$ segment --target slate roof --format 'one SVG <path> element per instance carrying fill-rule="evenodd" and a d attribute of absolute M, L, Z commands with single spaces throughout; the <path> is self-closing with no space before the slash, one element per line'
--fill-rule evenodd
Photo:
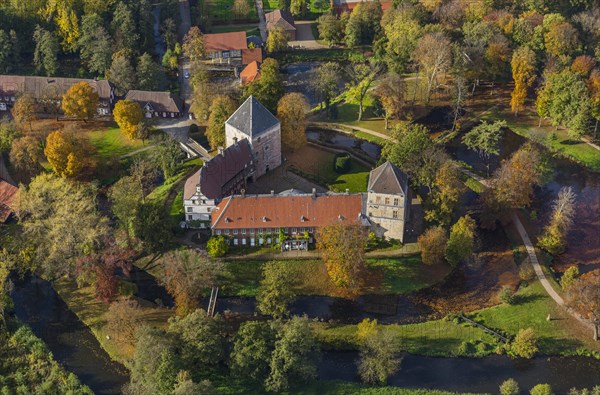
<path fill-rule="evenodd" d="M 18 195 L 19 189 L 13 185 L 2 179 L 0 179 L 0 222 L 4 223 L 10 217 L 11 213 L 15 210 L 15 206 L 18 202 Z"/>
<path fill-rule="evenodd" d="M 153 111 L 160 112 L 168 112 L 179 113 L 183 111 L 183 101 L 177 96 L 169 92 L 160 92 L 136 90 L 131 90 L 127 92 L 125 99 L 132 100 L 138 102 L 143 110 L 146 104 L 150 104 Z"/>
<path fill-rule="evenodd" d="M 307 227 L 320 227 L 341 222 L 355 222 L 362 221 L 362 194 L 319 194 L 315 197 L 311 193 L 302 195 L 247 195 L 243 197 L 238 195 L 225 198 L 218 205 L 212 217 L 212 228 L 217 229 Z"/>
<path fill-rule="evenodd" d="M 268 31 L 275 27 L 280 27 L 287 31 L 295 31 L 296 29 L 293 17 L 289 12 L 281 10 L 276 10 L 265 14 L 265 17 Z"/>
<path fill-rule="evenodd" d="M 408 176 L 397 167 L 387 160 L 385 163 L 374 169 L 370 172 L 368 186 L 368 191 L 370 192 L 388 194 L 399 194 L 408 195 Z"/>
<path fill-rule="evenodd" d="M 73 85 L 80 82 L 87 82 L 98 94 L 100 100 L 110 101 L 113 90 L 112 86 L 109 81 L 105 80 L 82 79 L 74 78 L 43 77 L 35 76 L 0 75 L 0 95 L 13 95 L 16 93 L 24 93 L 29 94 L 38 99 L 51 98 L 62 98 L 62 95 Z"/>
<path fill-rule="evenodd" d="M 279 124 L 279 120 L 254 97 L 251 95 L 231 116 L 225 123 L 229 125 L 250 137 L 256 136 L 278 124 Z"/>
<path fill-rule="evenodd" d="M 223 187 L 244 169 L 251 165 L 253 159 L 251 147 L 247 139 L 243 139 L 236 144 L 230 146 L 214 157 L 203 165 L 200 170 L 187 180 L 184 187 L 184 199 L 190 199 L 196 192 L 196 188 L 199 184 L 201 193 L 209 199 L 220 199 Z"/>
<path fill-rule="evenodd" d="M 246 32 L 230 32 L 226 33 L 222 33 L 208 34 L 203 35 L 205 48 L 206 52 L 224 51 L 231 50 L 241 50 L 247 48 L 246 36 Z"/>

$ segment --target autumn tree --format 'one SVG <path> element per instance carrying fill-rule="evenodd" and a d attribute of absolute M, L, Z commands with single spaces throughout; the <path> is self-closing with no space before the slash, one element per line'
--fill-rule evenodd
<path fill-rule="evenodd" d="M 128 91 L 134 89 L 136 85 L 136 74 L 129 58 L 124 52 L 119 52 L 114 54 L 111 65 L 107 72 L 107 79 L 114 84 L 116 96 L 125 96 Z"/>
<path fill-rule="evenodd" d="M 365 98 L 381 69 L 380 65 L 374 62 L 367 63 L 354 63 L 345 68 L 349 79 L 346 95 L 353 100 L 358 103 L 359 107 L 358 117 L 357 120 L 361 121 L 363 113 L 363 106 Z"/>
<path fill-rule="evenodd" d="M 222 264 L 218 261 L 213 260 L 204 255 L 193 250 L 175 250 L 164 255 L 162 259 L 162 263 L 164 274 L 161 280 L 163 284 L 175 300 L 176 310 L 177 315 L 183 317 L 198 308 L 199 298 L 203 290 L 216 285 L 217 276 L 222 269 Z"/>
<path fill-rule="evenodd" d="M 283 81 L 279 71 L 279 63 L 274 59 L 268 58 L 264 60 L 261 66 L 261 75 L 259 79 L 249 84 L 244 87 L 244 99 L 252 95 L 264 105 L 268 109 L 273 113 L 276 113 L 278 102 L 285 93 Z"/>
<path fill-rule="evenodd" d="M 406 72 L 418 42 L 423 33 L 416 7 L 399 7 L 385 12 L 381 21 L 381 24 L 387 40 L 385 44 L 385 60 L 389 69 L 398 73 L 402 73 Z"/>
<path fill-rule="evenodd" d="M 25 94 L 18 97 L 13 106 L 11 110 L 11 114 L 21 128 L 27 124 L 31 133 L 32 129 L 32 122 L 37 119 L 36 115 L 37 111 L 37 104 L 34 98 L 31 95 Z"/>
<path fill-rule="evenodd" d="M 519 395 L 521 392 L 518 384 L 517 381 L 511 378 L 504 381 L 499 387 L 500 395 Z"/>
<path fill-rule="evenodd" d="M 266 48 L 267 52 L 272 53 L 279 52 L 287 49 L 288 45 L 288 36 L 285 30 L 281 27 L 277 26 L 269 31 L 267 40 L 266 44 Z"/>
<path fill-rule="evenodd" d="M 191 100 L 190 111 L 195 115 L 197 119 L 207 119 L 210 113 L 210 107 L 212 99 L 216 94 L 214 84 L 211 83 L 210 74 L 205 64 L 201 63 L 197 63 L 192 66 L 192 69 L 190 75 L 190 84 L 192 87 L 192 96 Z"/>
<path fill-rule="evenodd" d="M 596 65 L 596 62 L 594 58 L 588 55 L 582 55 L 576 57 L 571 64 L 570 69 L 573 73 L 580 75 L 582 77 L 587 78 Z"/>
<path fill-rule="evenodd" d="M 57 177 L 51 174 L 41 174 L 32 180 L 29 186 L 21 189 L 19 212 L 19 218 L 25 235 L 31 243 L 34 251 L 35 260 L 42 272 L 51 278 L 55 278 L 67 273 L 74 274 L 75 262 L 78 257 L 90 253 L 99 248 L 104 237 L 108 231 L 108 222 L 106 218 L 101 216 L 96 206 L 95 191 L 90 184 L 77 184 L 63 178 Z"/>
<path fill-rule="evenodd" d="M 536 102 L 536 107 L 540 120 L 540 124 L 542 118 L 550 117 L 554 126 L 558 126 L 563 125 L 569 128 L 568 134 L 571 138 L 578 139 L 586 132 L 591 120 L 591 104 L 587 87 L 582 78 L 569 70 L 564 70 L 562 72 L 550 75 L 545 81 L 543 86 L 538 92 L 538 96 Z"/>
<path fill-rule="evenodd" d="M 236 111 L 236 103 L 228 96 L 218 96 L 214 98 L 210 107 L 210 114 L 206 131 L 206 136 L 212 149 L 216 149 L 218 147 L 224 147 L 226 142 L 225 139 L 225 121 Z"/>
<path fill-rule="evenodd" d="M 519 111 L 524 110 L 524 107 L 527 96 L 527 92 L 534 82 L 536 74 L 536 57 L 534 52 L 528 46 L 523 46 L 516 49 L 513 54 L 511 62 L 512 71 L 512 75 L 514 82 L 514 89 L 511 96 L 511 109 L 517 116 Z"/>
<path fill-rule="evenodd" d="M 399 349 L 399 345 L 397 340 L 391 331 L 378 331 L 366 338 L 360 349 L 360 359 L 358 365 L 358 371 L 361 378 L 365 383 L 374 384 L 385 385 L 390 376 L 399 370 L 401 359 L 397 356 Z"/>
<path fill-rule="evenodd" d="M 116 300 L 110 304 L 106 315 L 107 329 L 108 333 L 112 334 L 116 339 L 133 344 L 135 343 L 135 335 L 138 328 L 142 322 L 141 317 L 141 310 L 138 302 L 135 299 L 127 298 Z"/>
<path fill-rule="evenodd" d="M 506 121 L 502 120 L 491 123 L 484 121 L 463 136 L 461 141 L 470 149 L 476 151 L 485 162 L 488 178 L 490 174 L 490 160 L 492 155 L 499 155 L 500 149 L 500 141 L 502 137 L 502 132 L 506 125 Z"/>
<path fill-rule="evenodd" d="M 546 50 L 549 54 L 557 57 L 566 56 L 570 56 L 577 48 L 579 44 L 577 31 L 569 22 L 559 22 L 561 23 L 556 23 L 550 26 L 544 37 L 544 41 Z"/>
<path fill-rule="evenodd" d="M 143 121 L 143 114 L 140 104 L 132 100 L 121 100 L 116 103 L 113 111 L 113 115 L 116 123 L 123 132 L 130 140 L 134 140 L 137 136 L 138 124 Z"/>
<path fill-rule="evenodd" d="M 424 264 L 429 265 L 435 265 L 443 263 L 448 239 L 446 232 L 441 226 L 437 226 L 429 228 L 422 234 L 418 237 L 417 242 L 421 251 L 421 259 Z"/>
<path fill-rule="evenodd" d="M 593 324 L 593 339 L 598 342 L 598 332 L 600 317 L 600 270 L 595 270 L 581 276 L 567 289 L 566 298 L 567 305 L 572 308 Z"/>
<path fill-rule="evenodd" d="M 288 314 L 288 306 L 295 298 L 297 293 L 296 288 L 298 284 L 294 273 L 286 262 L 272 261 L 267 263 L 263 266 L 262 273 L 262 277 L 257 297 L 257 310 L 263 314 L 269 315 L 276 319 L 282 318 Z"/>
<path fill-rule="evenodd" d="M 598 124 L 600 121 L 600 70 L 594 69 L 590 74 L 587 84 L 590 91 L 591 114 L 593 117 L 595 122 L 594 131 L 594 139 L 597 136 Z"/>
<path fill-rule="evenodd" d="M 553 210 L 550 221 L 544 230 L 538 241 L 538 246 L 554 255 L 562 253 L 566 248 L 566 241 L 567 235 L 574 222 L 575 210 L 575 204 L 576 196 L 571 187 L 564 187 L 559 191 L 557 199 L 553 202 Z"/>
<path fill-rule="evenodd" d="M 550 385 L 548 384 L 537 384 L 529 391 L 530 395 L 554 395 L 554 393 Z"/>
<path fill-rule="evenodd" d="M 367 238 L 367 233 L 359 224 L 351 222 L 341 222 L 323 227 L 319 230 L 317 240 L 317 247 L 321 253 L 324 262 L 331 280 L 340 288 L 345 288 L 352 292 L 359 290 L 362 284 L 366 269 L 365 260 L 365 249 Z M 353 219 L 344 219 L 347 221 Z"/>
<path fill-rule="evenodd" d="M 387 131 L 389 120 L 393 118 L 396 119 L 402 114 L 405 104 L 405 85 L 403 79 L 397 74 L 389 71 L 379 82 L 374 91 L 375 94 L 379 99 L 385 112 L 385 128 Z"/>
<path fill-rule="evenodd" d="M 185 56 L 189 58 L 192 63 L 199 62 L 204 58 L 205 54 L 204 38 L 200 30 L 197 26 L 192 26 L 189 30 L 184 37 L 182 47 L 183 52 Z"/>
<path fill-rule="evenodd" d="M 286 94 L 279 100 L 277 108 L 277 117 L 281 123 L 281 138 L 284 149 L 294 151 L 300 148 L 306 144 L 306 136 L 305 132 L 306 126 L 306 115 L 310 109 L 307 99 L 303 94 L 294 92 Z"/>
<path fill-rule="evenodd" d="M 341 81 L 340 74 L 341 70 L 338 64 L 333 62 L 327 62 L 319 65 L 315 70 L 314 78 L 311 79 L 311 85 L 315 90 L 319 97 L 320 103 L 325 102 L 325 108 L 328 110 L 332 99 L 333 99 L 337 96 L 340 90 L 339 86 Z"/>
<path fill-rule="evenodd" d="M 442 33 L 429 33 L 420 38 L 415 49 L 414 58 L 418 63 L 426 78 L 426 96 L 425 100 L 427 105 L 429 104 L 432 92 L 438 85 L 438 75 L 448 70 L 452 62 L 451 41 Z"/>
<path fill-rule="evenodd" d="M 306 14 L 308 6 L 307 5 L 308 0 L 290 0 L 290 5 L 289 10 L 292 15 L 297 18 L 304 17 Z"/>
<path fill-rule="evenodd" d="M 78 118 L 86 121 L 93 118 L 97 112 L 99 98 L 98 94 L 90 85 L 83 81 L 71 86 L 65 93 L 62 98 L 62 109 L 65 115 Z"/>
<path fill-rule="evenodd" d="M 460 177 L 461 174 L 457 164 L 452 161 L 446 161 L 440 166 L 435 175 L 433 185 L 425 212 L 425 218 L 429 221 L 434 221 L 447 226 L 451 221 L 453 213 L 460 200 L 461 195 L 465 192 L 466 188 Z"/>
<path fill-rule="evenodd" d="M 77 137 L 73 132 L 54 131 L 47 136 L 44 153 L 50 165 L 55 173 L 61 177 L 72 178 L 79 177 L 88 174 L 91 170 L 95 168 L 96 162 L 93 156 L 94 148 L 87 140 Z"/>
<path fill-rule="evenodd" d="M 12 145 L 16 139 L 22 136 L 16 125 L 13 121 L 8 120 L 7 118 L 0 119 L 0 154 L 2 154 L 10 152 Z"/>
<path fill-rule="evenodd" d="M 530 359 L 539 351 L 537 344 L 537 337 L 533 329 L 534 328 L 520 329 L 512 342 L 510 351 L 513 355 L 518 357 Z"/>
<path fill-rule="evenodd" d="M 111 186 L 108 192 L 108 197 L 111 204 L 111 211 L 117 219 L 118 226 L 125 230 L 129 235 L 133 235 L 133 226 L 137 216 L 137 212 L 144 199 L 144 195 L 138 180 L 133 176 L 126 176 L 121 178 Z"/>
<path fill-rule="evenodd" d="M 473 253 L 475 240 L 476 224 L 474 220 L 468 215 L 460 218 L 452 227 L 450 231 L 450 236 L 448 240 L 445 256 L 451 266 L 455 267 L 462 261 L 468 260 Z"/>
<path fill-rule="evenodd" d="M 44 159 L 42 147 L 39 140 L 34 137 L 28 136 L 17 139 L 13 142 L 10 151 L 10 162 L 19 173 L 20 174 L 24 175 L 26 180 L 34 176 L 42 169 L 41 164 L 42 160 Z"/>
<path fill-rule="evenodd" d="M 248 0 L 234 0 L 234 3 L 232 9 L 236 19 L 244 19 L 248 17 L 251 10 Z"/>
<path fill-rule="evenodd" d="M 270 372 L 265 382 L 265 387 L 268 391 L 280 393 L 286 391 L 291 387 L 297 385 L 307 382 L 316 378 L 317 368 L 317 364 L 320 358 L 320 348 L 307 317 L 294 317 L 282 326 L 278 333 L 270 363 Z"/>
<path fill-rule="evenodd" d="M 345 42 L 347 46 L 352 47 L 363 45 L 371 45 L 381 30 L 381 21 L 383 13 L 380 2 L 359 2 L 352 10 L 345 27 Z"/>

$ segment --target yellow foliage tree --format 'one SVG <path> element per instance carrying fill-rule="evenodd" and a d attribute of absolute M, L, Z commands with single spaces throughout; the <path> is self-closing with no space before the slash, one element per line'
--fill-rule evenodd
<path fill-rule="evenodd" d="M 74 52 L 77 48 L 77 42 L 79 38 L 79 23 L 77 15 L 74 10 L 60 9 L 59 8 L 55 21 L 58 27 L 58 32 L 62 39 L 61 44 L 64 50 Z"/>
<path fill-rule="evenodd" d="M 70 178 L 77 177 L 84 174 L 84 171 L 93 168 L 95 164 L 92 154 L 93 150 L 87 141 L 81 139 L 77 139 L 72 133 L 68 133 L 61 131 L 56 131 L 49 134 L 46 140 L 46 145 L 44 153 L 54 172 L 61 177 Z"/>
<path fill-rule="evenodd" d="M 305 145 L 307 140 L 305 132 L 306 126 L 306 115 L 309 110 L 309 105 L 305 96 L 296 92 L 287 94 L 280 99 L 277 106 L 277 115 L 281 123 L 281 138 L 284 148 L 294 151 Z"/>
<path fill-rule="evenodd" d="M 121 100 L 116 103 L 113 113 L 114 119 L 122 131 L 126 134 L 128 138 L 132 140 L 137 137 L 138 124 L 142 123 L 143 117 L 143 113 L 141 107 L 137 102 L 130 100 Z"/>
<path fill-rule="evenodd" d="M 529 47 L 523 46 L 514 51 L 511 63 L 513 80 L 515 85 L 511 98 L 511 110 L 517 115 L 519 111 L 523 110 L 527 94 L 528 88 L 532 85 L 535 80 L 536 62 L 535 54 Z"/>
<path fill-rule="evenodd" d="M 352 292 L 357 292 L 363 284 L 363 280 L 366 273 L 365 256 L 365 248 L 368 236 L 358 223 L 352 222 L 341 222 L 323 227 L 319 232 L 317 240 L 317 247 L 321 253 L 331 280 L 340 288 L 344 288 Z"/>
<path fill-rule="evenodd" d="M 92 118 L 96 114 L 99 98 L 98 93 L 88 84 L 82 81 L 71 86 L 63 96 L 62 101 L 62 108 L 65 115 L 82 119 L 85 121 Z"/>

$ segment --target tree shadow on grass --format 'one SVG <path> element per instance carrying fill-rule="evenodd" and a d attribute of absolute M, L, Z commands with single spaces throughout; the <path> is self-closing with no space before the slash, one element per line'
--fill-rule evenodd
<path fill-rule="evenodd" d="M 575 140 L 567 139 L 568 140 L 564 140 L 559 144 L 572 146 L 576 145 L 583 144 L 583 143 L 584 142 Z"/>

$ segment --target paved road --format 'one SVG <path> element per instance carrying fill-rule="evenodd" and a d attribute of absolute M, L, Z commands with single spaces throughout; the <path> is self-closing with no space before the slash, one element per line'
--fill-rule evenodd
<path fill-rule="evenodd" d="M 298 46 L 304 49 L 319 49 L 328 48 L 328 46 L 320 44 L 316 41 L 312 31 L 311 25 L 316 23 L 313 21 L 295 21 L 296 31 L 296 40 L 288 42 L 289 46 L 297 47 Z"/>
<path fill-rule="evenodd" d="M 180 21 L 179 28 L 179 35 L 180 41 L 184 37 L 191 27 L 191 23 L 190 6 L 188 0 L 179 0 Z"/>
<path fill-rule="evenodd" d="M 263 3 L 262 0 L 255 0 L 257 11 L 259 18 L 259 28 L 261 36 L 263 43 L 266 43 L 267 39 L 266 21 L 263 7 Z"/>

